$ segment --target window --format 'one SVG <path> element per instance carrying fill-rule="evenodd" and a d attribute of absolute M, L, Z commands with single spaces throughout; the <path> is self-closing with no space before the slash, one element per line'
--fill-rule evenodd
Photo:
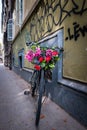
<path fill-rule="evenodd" d="M 13 39 L 13 19 L 9 19 L 8 21 L 7 30 L 7 39 L 8 41 L 12 41 Z"/>
<path fill-rule="evenodd" d="M 19 65 L 21 69 L 23 66 L 22 62 L 23 58 L 22 60 L 22 55 L 20 55 L 19 58 Z"/>
<path fill-rule="evenodd" d="M 19 67 L 21 70 L 24 66 L 24 49 L 21 49 L 18 53 L 18 57 Z"/>
<path fill-rule="evenodd" d="M 21 25 L 23 21 L 23 0 L 16 0 L 16 17 L 17 25 L 21 26 Z"/>

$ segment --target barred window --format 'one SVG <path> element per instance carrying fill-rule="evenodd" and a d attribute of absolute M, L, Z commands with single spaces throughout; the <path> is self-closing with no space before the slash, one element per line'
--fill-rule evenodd
<path fill-rule="evenodd" d="M 13 19 L 9 19 L 8 21 L 7 30 L 7 39 L 8 41 L 12 41 L 13 39 Z"/>

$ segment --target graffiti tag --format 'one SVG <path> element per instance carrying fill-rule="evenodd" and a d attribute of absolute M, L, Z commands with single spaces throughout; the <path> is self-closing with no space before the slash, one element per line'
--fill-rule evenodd
<path fill-rule="evenodd" d="M 86 35 L 87 31 L 87 25 L 83 25 L 81 28 L 80 24 L 79 24 L 75 22 L 73 24 L 73 34 L 71 33 L 71 29 L 69 28 L 67 29 L 68 37 L 67 36 L 65 40 L 70 40 L 75 39 L 73 40 L 77 41 L 81 34 L 83 37 Z"/>
<path fill-rule="evenodd" d="M 42 38 L 43 36 L 49 32 L 51 32 L 55 26 L 60 26 L 67 18 L 72 16 L 74 13 L 74 15 L 78 15 L 82 16 L 85 11 L 86 13 L 87 9 L 85 6 L 87 1 L 87 0 L 81 0 L 78 4 L 76 0 L 62 0 L 64 1 L 60 0 L 47 0 L 45 1 L 41 1 L 41 3 L 39 9 L 36 11 L 37 13 L 32 17 L 30 24 L 30 32 L 29 30 L 31 38 L 31 39 L 35 40 L 38 39 L 38 40 Z M 71 7 L 69 6 L 70 8 L 66 8 L 68 7 L 68 5 L 71 5 Z M 38 13 L 38 10 L 41 14 L 41 15 Z M 69 30 L 68 31 L 69 33 Z"/>

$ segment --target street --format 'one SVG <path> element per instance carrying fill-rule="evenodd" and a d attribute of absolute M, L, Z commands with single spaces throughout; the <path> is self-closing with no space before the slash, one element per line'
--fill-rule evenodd
<path fill-rule="evenodd" d="M 3 66 L 2 62 L 0 65 L 0 130 L 87 130 L 87 129 L 74 119 L 67 113 L 61 108 L 49 99 L 48 98 L 46 102 L 42 107 L 42 114 L 41 112 L 42 117 L 41 117 L 39 126 L 37 129 L 35 126 L 35 108 L 34 103 L 35 103 L 33 99 L 30 95 L 24 95 L 24 91 L 27 90 L 28 90 L 28 85 L 30 85 L 19 76 L 14 73 L 14 72 Z"/>

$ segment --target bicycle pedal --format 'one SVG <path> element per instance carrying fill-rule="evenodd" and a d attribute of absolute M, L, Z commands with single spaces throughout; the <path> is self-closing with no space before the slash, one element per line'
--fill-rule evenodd
<path fill-rule="evenodd" d="M 30 93 L 30 91 L 24 91 L 24 95 L 29 95 Z"/>

